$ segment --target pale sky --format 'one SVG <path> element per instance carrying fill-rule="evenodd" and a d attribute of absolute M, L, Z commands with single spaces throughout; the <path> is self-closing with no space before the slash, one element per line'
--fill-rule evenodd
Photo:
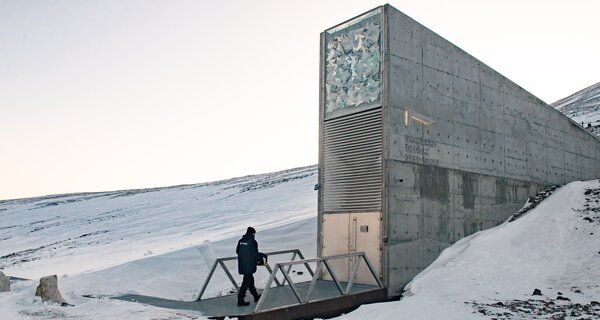
<path fill-rule="evenodd" d="M 259 0 L 221 1 L 59 1 L 0 0 L 0 200 L 63 193 L 154 187 L 205 182 L 314 164 L 318 161 L 318 108 L 319 32 L 385 3 L 371 0 L 353 1 L 265 1 Z M 405 0 L 388 3 L 442 36 L 549 104 L 600 81 L 600 0 L 510 0 L 496 1 L 474 0 Z"/>

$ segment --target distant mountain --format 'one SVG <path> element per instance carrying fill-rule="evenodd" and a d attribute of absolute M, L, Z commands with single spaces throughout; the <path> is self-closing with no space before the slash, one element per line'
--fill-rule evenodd
<path fill-rule="evenodd" d="M 600 82 L 575 93 L 565 98 L 558 100 L 550 105 L 555 108 L 575 121 L 591 132 L 600 137 Z"/>

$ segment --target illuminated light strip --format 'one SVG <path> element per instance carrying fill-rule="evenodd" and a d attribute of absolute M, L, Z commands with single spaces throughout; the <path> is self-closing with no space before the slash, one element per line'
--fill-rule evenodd
<path fill-rule="evenodd" d="M 404 123 L 405 127 L 408 127 L 409 120 L 408 115 L 408 110 L 405 110 L 404 115 Z"/>
<path fill-rule="evenodd" d="M 418 122 L 419 122 L 424 125 L 428 125 L 432 123 L 433 122 L 428 122 L 422 119 L 418 118 L 414 116 L 411 116 L 412 119 Z M 406 124 L 406 121 L 405 122 Z"/>

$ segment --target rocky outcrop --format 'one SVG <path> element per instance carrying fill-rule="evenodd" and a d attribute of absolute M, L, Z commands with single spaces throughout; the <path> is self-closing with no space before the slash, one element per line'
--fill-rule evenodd
<path fill-rule="evenodd" d="M 551 105 L 569 117 L 588 131 L 600 137 L 600 83 L 597 83 L 591 86 L 553 103 Z"/>
<path fill-rule="evenodd" d="M 58 289 L 57 280 L 57 275 L 50 275 L 52 276 L 47 276 L 40 279 L 40 282 L 36 290 L 35 295 L 41 297 L 43 302 L 53 302 L 58 303 L 62 305 L 69 305 L 64 299 L 61 295 Z"/>
<path fill-rule="evenodd" d="M 10 291 L 10 285 L 11 287 L 10 281 L 0 270 L 0 292 L 5 292 Z"/>

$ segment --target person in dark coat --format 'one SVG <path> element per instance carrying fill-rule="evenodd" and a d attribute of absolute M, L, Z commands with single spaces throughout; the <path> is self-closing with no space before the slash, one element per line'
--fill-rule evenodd
<path fill-rule="evenodd" d="M 236 252 L 238 256 L 238 270 L 239 274 L 243 275 L 243 281 L 238 296 L 238 306 L 246 306 L 250 304 L 245 299 L 246 292 L 248 289 L 253 296 L 256 303 L 259 300 L 261 295 L 257 291 L 254 284 L 254 279 L 253 275 L 257 269 L 257 265 L 263 265 L 267 255 L 258 251 L 258 245 L 255 239 L 256 230 L 249 226 L 245 235 L 237 242 Z"/>

